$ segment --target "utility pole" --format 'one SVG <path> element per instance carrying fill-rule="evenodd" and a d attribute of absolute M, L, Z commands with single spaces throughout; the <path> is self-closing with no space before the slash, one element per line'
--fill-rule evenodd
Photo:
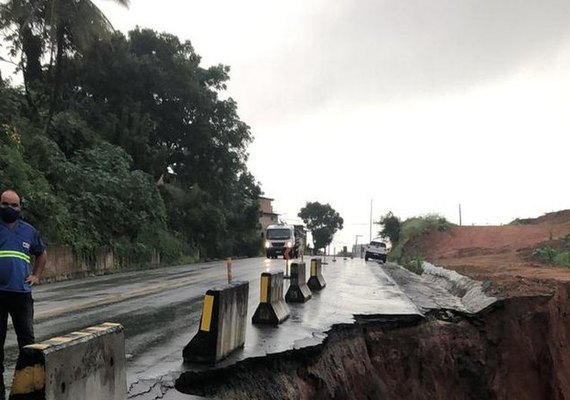
<path fill-rule="evenodd" d="M 461 204 L 459 204 L 459 226 L 462 226 L 462 215 Z"/>

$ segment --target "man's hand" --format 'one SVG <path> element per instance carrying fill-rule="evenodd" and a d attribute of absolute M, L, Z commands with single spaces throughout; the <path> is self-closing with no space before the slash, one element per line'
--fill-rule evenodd
<path fill-rule="evenodd" d="M 33 269 L 31 274 L 26 278 L 25 282 L 32 286 L 39 283 L 42 273 L 47 262 L 47 254 L 45 250 L 42 254 L 36 256 Z"/>
<path fill-rule="evenodd" d="M 40 278 L 36 275 L 30 274 L 32 275 L 28 275 L 28 276 L 25 281 L 27 281 L 25 282 L 31 285 L 29 286 L 32 286 L 40 282 Z"/>

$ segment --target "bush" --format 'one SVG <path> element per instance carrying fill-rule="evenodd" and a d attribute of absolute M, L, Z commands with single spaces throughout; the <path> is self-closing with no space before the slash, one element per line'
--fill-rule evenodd
<path fill-rule="evenodd" d="M 570 252 L 566 245 L 566 249 L 558 250 L 553 248 L 549 246 L 543 246 L 538 248 L 533 251 L 533 255 L 546 262 L 553 265 L 570 267 Z"/>
<path fill-rule="evenodd" d="M 388 256 L 389 260 L 401 263 L 405 265 L 408 260 L 420 257 L 421 259 L 421 255 L 407 256 L 406 258 L 405 247 L 408 242 L 416 237 L 430 232 L 435 230 L 440 231 L 446 231 L 453 225 L 443 217 L 437 214 L 426 214 L 428 215 L 417 217 L 413 217 L 406 220 L 401 224 L 400 239 L 398 243 L 393 247 Z"/>
<path fill-rule="evenodd" d="M 410 271 L 418 275 L 422 275 L 424 271 L 423 266 L 423 257 L 417 257 L 407 260 L 409 261 L 403 262 L 403 266 Z"/>
<path fill-rule="evenodd" d="M 556 265 L 558 265 L 570 267 L 570 253 L 569 251 L 565 251 L 557 254 L 555 255 L 553 263 Z"/>
<path fill-rule="evenodd" d="M 541 259 L 542 260 L 552 264 L 553 263 L 556 256 L 556 250 L 555 250 L 549 246 L 545 246 L 538 248 L 533 251 L 533 255 Z"/>

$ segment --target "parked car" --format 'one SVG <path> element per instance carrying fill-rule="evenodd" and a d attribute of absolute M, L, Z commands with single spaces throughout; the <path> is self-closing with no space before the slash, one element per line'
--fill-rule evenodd
<path fill-rule="evenodd" d="M 368 261 L 368 259 L 375 259 L 379 260 L 385 264 L 387 257 L 387 247 L 385 243 L 379 240 L 375 240 L 371 241 L 369 245 L 366 247 L 365 256 L 365 261 Z"/>

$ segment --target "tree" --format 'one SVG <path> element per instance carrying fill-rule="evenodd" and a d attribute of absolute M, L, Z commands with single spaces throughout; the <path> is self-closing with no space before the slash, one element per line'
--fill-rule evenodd
<path fill-rule="evenodd" d="M 73 70 L 78 75 L 67 80 L 71 87 L 66 91 L 75 93 L 90 104 L 81 104 L 82 109 L 94 110 L 89 119 L 97 131 L 107 132 L 107 140 L 124 148 L 132 156 L 135 167 L 151 174 L 157 180 L 171 171 L 188 187 L 197 184 L 216 199 L 226 195 L 229 181 L 246 172 L 247 146 L 252 140 L 249 126 L 239 119 L 236 102 L 232 99 L 219 99 L 218 92 L 224 89 L 229 78 L 229 67 L 221 65 L 205 68 L 200 67 L 200 58 L 189 41 L 181 41 L 176 36 L 147 29 L 137 29 L 130 32 L 128 39 L 118 33 L 113 36 L 111 41 L 94 43 L 89 51 L 75 61 Z"/>
<path fill-rule="evenodd" d="M 51 244 L 68 244 L 89 258 L 102 246 L 113 249 L 126 264 L 135 259 L 148 260 L 151 252 L 160 249 L 162 260 L 175 260 L 179 257 L 200 255 L 210 258 L 234 255 L 257 255 L 260 247 L 259 224 L 259 185 L 247 168 L 247 146 L 252 140 L 249 126 L 240 120 L 235 100 L 220 95 L 229 79 L 229 67 L 220 65 L 203 69 L 191 43 L 170 34 L 138 29 L 125 36 L 118 31 L 84 44 L 71 27 L 65 27 L 62 47 L 53 46 L 52 27 L 76 23 L 64 15 L 82 7 L 82 15 L 88 15 L 85 0 L 10 0 L 0 7 L 0 28 L 4 27 L 4 38 L 13 44 L 12 57 L 22 55 L 27 82 L 32 86 L 33 104 L 28 100 L 27 88 L 14 88 L 0 79 L 0 184 L 12 186 L 26 194 L 25 216 L 40 228 Z M 18 32 L 23 23 L 39 41 L 40 51 L 36 67 L 32 48 L 25 50 Z M 57 65 L 61 66 L 61 84 L 54 113 L 52 91 Z M 17 4 L 23 10 L 8 17 L 21 16 L 10 23 L 5 19 Z"/>
<path fill-rule="evenodd" d="M 54 114 L 60 86 L 63 80 L 62 73 L 62 64 L 66 52 L 84 52 L 92 42 L 113 31 L 112 25 L 99 8 L 90 0 L 10 0 L 0 6 L 0 29 L 11 32 L 5 38 L 12 43 L 11 55 L 15 57 L 19 52 L 21 56 L 20 66 L 23 70 L 24 82 L 28 101 L 31 101 L 29 89 L 34 82 L 44 81 L 41 59 L 45 54 L 49 55 L 49 65 L 48 72 L 51 83 L 51 91 L 46 126 L 46 130 Z M 113 0 L 118 4 L 127 7 L 130 0 Z"/>
<path fill-rule="evenodd" d="M 313 237 L 314 248 L 318 250 L 324 248 L 332 242 L 335 233 L 343 228 L 343 218 L 328 204 L 322 204 L 318 202 L 307 202 L 305 206 L 300 211 L 298 215 L 303 221 L 311 232 Z"/>
<path fill-rule="evenodd" d="M 70 208 L 74 216 L 74 223 L 77 230 L 90 239 L 90 243 L 100 246 L 112 244 L 117 238 L 125 238 L 133 243 L 146 226 L 162 227 L 165 221 L 165 206 L 158 189 L 149 175 L 142 172 L 131 169 L 131 160 L 124 150 L 108 143 L 102 143 L 87 150 L 80 150 L 68 163 L 66 180 L 61 183 L 67 192 L 65 196 L 73 199 Z"/>
<path fill-rule="evenodd" d="M 389 239 L 393 246 L 397 245 L 399 241 L 400 237 L 401 225 L 401 220 L 390 211 L 386 214 L 382 216 L 378 224 L 383 226 L 379 233 L 380 236 L 386 239 Z"/>

